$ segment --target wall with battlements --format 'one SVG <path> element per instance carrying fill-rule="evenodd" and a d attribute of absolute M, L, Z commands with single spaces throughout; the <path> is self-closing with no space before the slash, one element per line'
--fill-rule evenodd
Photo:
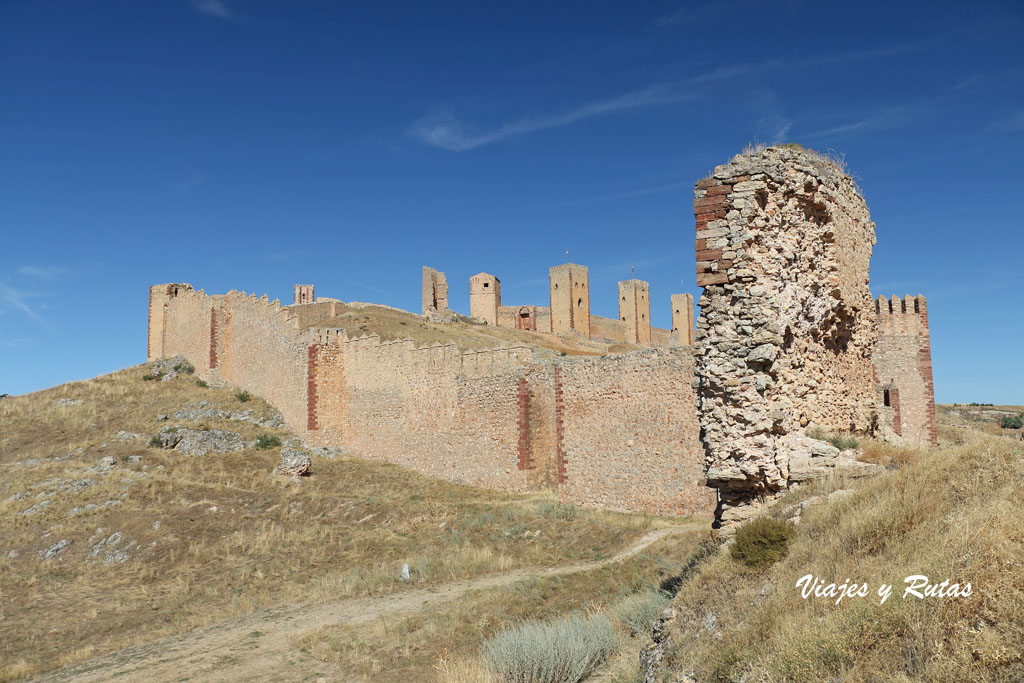
<path fill-rule="evenodd" d="M 937 444 L 934 394 L 927 306 L 925 297 L 907 295 L 901 299 L 895 296 L 878 298 L 875 303 L 878 326 L 878 340 L 872 356 L 877 397 L 886 426 L 898 436 L 908 441 L 929 445 Z"/>
<path fill-rule="evenodd" d="M 693 363 L 690 349 L 651 350 L 601 357 L 551 359 L 539 356 L 527 346 L 465 353 L 453 345 L 418 346 L 411 340 L 384 342 L 375 336 L 351 338 L 341 329 L 301 329 L 302 320 L 326 313 L 331 301 L 287 307 L 242 293 L 210 296 L 187 285 L 158 285 L 150 289 L 150 358 L 181 354 L 190 360 L 200 378 L 225 380 L 264 398 L 280 410 L 288 426 L 311 443 L 346 447 L 355 455 L 392 462 L 439 478 L 501 490 L 530 491 L 554 488 L 565 502 L 653 513 L 673 512 L 710 515 L 712 493 L 703 486 L 692 385 Z"/>

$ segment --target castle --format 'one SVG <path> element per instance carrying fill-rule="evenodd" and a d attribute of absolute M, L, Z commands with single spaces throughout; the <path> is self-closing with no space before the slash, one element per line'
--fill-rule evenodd
<path fill-rule="evenodd" d="M 830 161 L 803 149 L 769 148 L 738 156 L 695 185 L 697 284 L 704 288 L 696 329 L 691 295 L 671 294 L 672 330 L 652 327 L 649 283 L 633 279 L 618 283 L 618 320 L 591 315 L 588 268 L 570 262 L 549 269 L 549 305 L 503 305 L 499 278 L 484 272 L 470 278 L 470 319 L 460 322 L 626 346 L 622 353 L 559 357 L 525 344 L 481 351 L 462 351 L 454 344 L 420 344 L 410 339 L 388 341 L 317 324 L 334 316 L 343 302 L 315 297 L 313 285 L 296 285 L 291 306 L 238 292 L 210 296 L 183 283 L 150 287 L 148 358 L 184 354 L 202 378 L 229 382 L 259 395 L 279 409 L 289 427 L 313 444 L 344 446 L 357 456 L 384 460 L 448 480 L 508 491 L 555 489 L 563 502 L 636 511 L 712 516 L 725 525 L 746 518 L 765 500 L 781 494 L 820 447 L 807 433 L 808 428 L 879 433 L 887 438 L 935 444 L 936 436 L 927 307 L 924 297 L 871 298 L 867 277 L 875 227 L 852 180 Z M 458 321 L 448 306 L 448 284 L 444 273 L 425 267 L 422 274 L 422 314 Z"/>

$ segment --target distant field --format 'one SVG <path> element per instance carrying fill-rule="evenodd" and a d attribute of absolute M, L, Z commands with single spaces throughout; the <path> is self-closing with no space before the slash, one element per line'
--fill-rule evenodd
<path fill-rule="evenodd" d="M 936 406 L 936 416 L 939 424 L 963 427 L 968 426 L 973 429 L 986 433 L 1019 438 L 1024 429 L 1005 429 L 1000 427 L 1000 422 L 1004 417 L 1024 414 L 1024 406 L 1002 405 L 987 405 L 983 406 L 962 404 L 941 404 Z"/>
<path fill-rule="evenodd" d="M 643 516 L 585 510 L 557 503 L 552 495 L 513 496 L 437 481 L 390 465 L 337 455 L 315 457 L 312 475 L 296 484 L 274 474 L 280 446 L 259 450 L 252 446 L 258 437 L 289 443 L 289 432 L 252 423 L 276 415 L 273 409 L 255 397 L 244 403 L 228 388 L 203 388 L 187 373 L 169 382 L 142 379 L 150 370 L 141 366 L 83 382 L 76 382 L 26 396 L 0 400 L 0 681 L 47 670 L 128 646 L 249 613 L 266 606 L 385 594 L 525 567 L 541 567 L 606 558 L 649 531 L 653 520 Z M 200 431 L 226 430 L 250 442 L 243 451 L 191 456 L 149 445 L 152 437 L 169 424 Z M 244 416 L 251 421 L 201 415 L 213 407 Z M 173 415 L 192 405 L 196 419 Z M 99 462 L 109 455 L 118 462 L 108 471 Z M 409 580 L 400 579 L 402 564 L 409 566 Z"/>

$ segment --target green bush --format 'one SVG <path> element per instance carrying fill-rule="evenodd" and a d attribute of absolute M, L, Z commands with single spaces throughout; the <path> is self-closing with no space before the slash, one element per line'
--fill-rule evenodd
<path fill-rule="evenodd" d="M 196 379 L 195 382 L 196 386 L 200 387 L 201 388 L 207 388 L 209 384 L 205 381 L 201 379 Z"/>
<path fill-rule="evenodd" d="M 281 446 L 281 441 L 277 436 L 265 434 L 261 434 L 257 439 L 255 443 L 256 449 L 262 450 Z"/>
<path fill-rule="evenodd" d="M 758 568 L 770 566 L 783 557 L 787 551 L 789 541 L 795 533 L 795 528 L 792 524 L 769 517 L 759 517 L 741 526 L 737 532 L 730 552 L 733 558 L 742 561 L 748 566 Z"/>
<path fill-rule="evenodd" d="M 648 635 L 654 622 L 669 603 L 670 599 L 669 595 L 662 591 L 648 590 L 628 597 L 617 604 L 613 610 L 614 618 L 635 636 Z"/>
<path fill-rule="evenodd" d="M 813 428 L 806 431 L 808 437 L 829 443 L 840 450 L 853 449 L 859 448 L 859 443 L 858 439 L 851 435 L 833 434 L 829 434 L 819 428 Z"/>
<path fill-rule="evenodd" d="M 150 447 L 162 448 L 163 443 L 159 436 L 153 436 L 148 443 Z"/>
<path fill-rule="evenodd" d="M 1005 429 L 1019 429 L 1024 427 L 1024 414 L 1020 413 L 1014 416 L 1005 416 L 1001 419 L 1000 426 Z"/>
<path fill-rule="evenodd" d="M 483 644 L 482 654 L 490 669 L 508 683 L 578 683 L 600 666 L 615 651 L 617 640 L 610 621 L 605 615 L 577 616 L 546 623 L 535 621 L 529 621 L 504 629 Z"/>
<path fill-rule="evenodd" d="M 187 362 L 178 363 L 173 366 L 173 370 L 177 372 L 181 372 L 185 374 L 190 374 L 194 373 L 194 367 L 191 363 Z"/>
<path fill-rule="evenodd" d="M 145 374 L 141 377 L 145 381 L 151 381 L 157 379 L 158 379 L 159 375 Z"/>
<path fill-rule="evenodd" d="M 237 399 L 241 402 L 247 402 L 252 398 L 248 391 L 242 391 L 235 394 L 236 399 Z"/>

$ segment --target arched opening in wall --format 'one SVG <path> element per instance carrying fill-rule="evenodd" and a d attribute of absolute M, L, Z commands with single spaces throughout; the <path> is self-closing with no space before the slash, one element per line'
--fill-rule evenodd
<path fill-rule="evenodd" d="M 516 320 L 516 328 L 521 330 L 536 331 L 536 320 L 534 311 L 527 307 L 520 307 Z"/>
<path fill-rule="evenodd" d="M 578 307 L 581 307 L 582 305 L 582 298 L 579 298 L 577 304 Z"/>
<path fill-rule="evenodd" d="M 622 296 L 621 299 L 624 303 L 626 301 L 626 297 L 624 296 Z"/>
<path fill-rule="evenodd" d="M 645 314 L 641 314 L 641 320 L 645 320 Z"/>
<path fill-rule="evenodd" d="M 891 407 L 891 398 L 889 389 L 885 389 L 883 392 L 883 405 L 886 407 Z"/>

